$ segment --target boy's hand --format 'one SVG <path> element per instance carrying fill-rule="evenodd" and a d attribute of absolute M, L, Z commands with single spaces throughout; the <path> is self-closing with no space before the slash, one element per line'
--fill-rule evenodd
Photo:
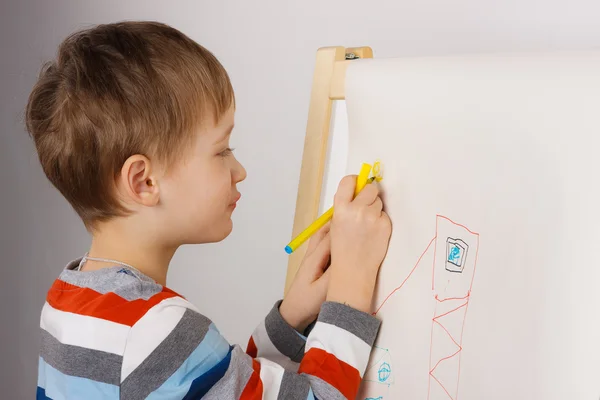
<path fill-rule="evenodd" d="M 329 229 L 331 225 L 327 224 L 311 238 L 307 252 L 296 275 L 288 293 L 280 306 L 280 312 L 285 321 L 301 333 L 317 318 L 322 304 L 326 299 L 329 279 L 329 273 L 327 269 L 329 265 L 331 250 Z"/>
<path fill-rule="evenodd" d="M 391 221 L 383 209 L 383 205 L 377 184 L 369 184 L 353 199 L 356 183 L 356 176 L 347 176 L 341 182 L 335 197 L 335 210 L 331 227 L 331 276 L 327 300 L 345 304 L 364 312 L 370 312 L 371 304 L 378 271 L 386 254 L 391 234 Z"/>

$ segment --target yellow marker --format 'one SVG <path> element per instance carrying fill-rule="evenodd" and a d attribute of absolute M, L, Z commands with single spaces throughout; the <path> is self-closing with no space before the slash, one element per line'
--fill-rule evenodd
<path fill-rule="evenodd" d="M 287 245 L 285 249 L 286 253 L 290 254 L 303 244 L 307 240 L 327 223 L 332 218 L 334 211 L 334 207 L 331 207 Z M 369 183 L 373 182 L 374 178 L 368 178 L 372 168 L 371 164 L 363 164 L 357 179 L 354 197 Z"/>
<path fill-rule="evenodd" d="M 371 172 L 372 166 L 369 164 L 364 163 L 363 165 L 362 163 L 361 169 L 357 178 L 356 186 L 355 191 L 354 197 L 356 197 L 360 192 L 365 187 L 368 182 L 369 176 Z"/>

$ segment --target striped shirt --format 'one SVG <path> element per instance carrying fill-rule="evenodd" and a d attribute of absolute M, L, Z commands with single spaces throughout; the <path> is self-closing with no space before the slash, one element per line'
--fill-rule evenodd
<path fill-rule="evenodd" d="M 188 399 L 355 399 L 380 323 L 372 316 L 338 303 L 324 303 L 317 322 L 306 339 L 283 320 L 276 305 L 254 332 L 245 352 L 238 346 L 231 346 L 219 332 L 215 325 L 184 298 L 137 271 L 117 266 L 86 272 L 74 271 L 79 261 L 73 261 L 61 274 L 50 289 L 41 316 L 41 353 L 39 359 L 37 399 L 153 399 L 157 400 Z"/>

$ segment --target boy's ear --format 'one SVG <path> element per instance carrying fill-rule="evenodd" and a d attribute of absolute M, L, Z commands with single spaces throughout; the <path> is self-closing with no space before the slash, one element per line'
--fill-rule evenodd
<path fill-rule="evenodd" d="M 160 196 L 157 177 L 153 174 L 151 161 L 145 156 L 137 154 L 129 157 L 125 162 L 121 170 L 121 174 L 119 178 L 123 193 L 129 200 L 144 206 L 154 206 L 158 204 Z"/>

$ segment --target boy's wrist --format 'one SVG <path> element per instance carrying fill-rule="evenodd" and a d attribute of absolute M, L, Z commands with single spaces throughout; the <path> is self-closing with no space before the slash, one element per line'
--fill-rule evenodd
<path fill-rule="evenodd" d="M 317 317 L 316 315 L 312 316 L 303 315 L 300 311 L 284 299 L 279 308 L 279 312 L 286 323 L 295 329 L 298 333 L 303 333 L 306 329 Z"/>
<path fill-rule="evenodd" d="M 333 293 L 327 297 L 327 302 L 337 303 L 345 305 L 362 312 L 369 313 L 371 308 L 371 300 L 369 297 L 368 301 L 366 296 L 362 296 L 350 295 L 342 293 Z"/>
<path fill-rule="evenodd" d="M 336 274 L 334 273 L 331 278 L 326 301 L 331 302 L 341 303 L 363 312 L 370 313 L 373 295 L 374 294 L 376 277 L 366 276 L 361 279 L 351 274 Z"/>

